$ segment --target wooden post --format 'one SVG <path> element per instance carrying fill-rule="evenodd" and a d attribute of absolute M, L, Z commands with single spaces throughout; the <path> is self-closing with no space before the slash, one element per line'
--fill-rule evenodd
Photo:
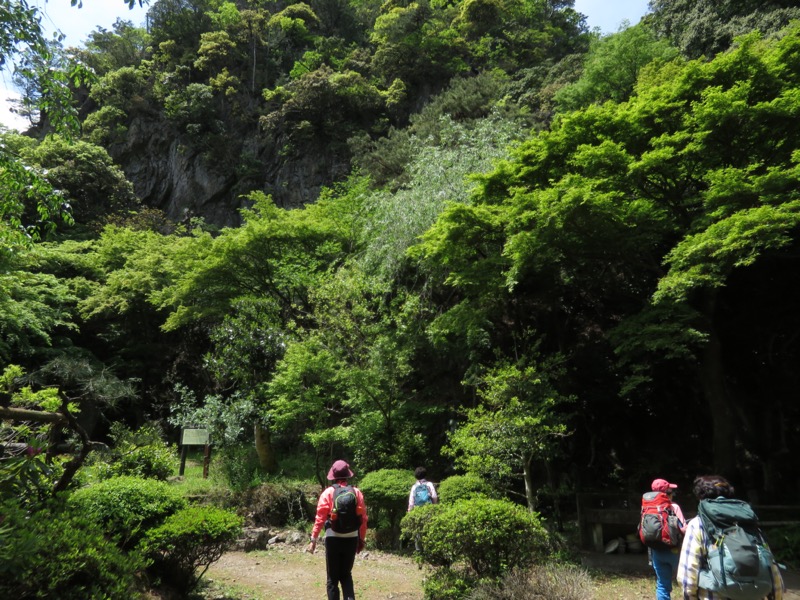
<path fill-rule="evenodd" d="M 188 445 L 183 444 L 181 451 L 181 455 L 179 472 L 179 476 L 184 476 L 185 468 L 186 461 L 188 452 Z"/>
<path fill-rule="evenodd" d="M 203 475 L 203 479 L 207 479 L 208 477 L 209 463 L 210 465 L 211 447 L 208 443 L 205 445 L 204 454 Z"/>

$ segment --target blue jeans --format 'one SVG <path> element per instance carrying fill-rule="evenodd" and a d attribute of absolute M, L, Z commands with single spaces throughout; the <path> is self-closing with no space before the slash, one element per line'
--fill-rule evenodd
<path fill-rule="evenodd" d="M 650 555 L 652 563 L 656 576 L 656 600 L 671 600 L 671 592 L 674 579 L 676 575 L 679 559 L 678 552 L 668 549 L 650 549 Z"/>

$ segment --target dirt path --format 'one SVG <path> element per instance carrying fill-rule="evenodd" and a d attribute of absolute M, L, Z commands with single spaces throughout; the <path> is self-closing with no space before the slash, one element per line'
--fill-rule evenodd
<path fill-rule="evenodd" d="M 648 595 L 640 598 L 648 597 L 654 591 L 655 577 L 651 567 L 647 563 L 646 554 L 621 554 L 584 553 L 581 558 L 581 563 L 593 573 L 599 584 L 597 596 L 598 600 L 636 600 L 640 596 L 629 596 L 617 591 L 620 586 L 619 576 L 624 577 L 633 589 L 647 590 Z M 794 570 L 783 572 L 783 577 L 788 591 L 783 595 L 784 600 L 800 600 L 800 572 Z M 673 589 L 673 598 L 675 593 Z"/>
<path fill-rule="evenodd" d="M 319 550 L 313 555 L 303 552 L 302 548 L 279 546 L 265 551 L 228 553 L 210 567 L 206 578 L 235 592 L 240 600 L 320 600 L 325 598 L 325 553 Z M 411 559 L 377 552 L 365 552 L 357 556 L 353 572 L 357 599 L 362 600 L 423 600 L 422 583 L 423 573 Z"/>
<path fill-rule="evenodd" d="M 212 600 L 321 600 L 325 599 L 325 555 L 320 549 L 315 555 L 306 554 L 301 546 L 279 544 L 265 551 L 228 553 L 211 566 L 204 578 L 212 583 L 212 593 L 206 596 Z M 353 571 L 357 600 L 423 600 L 422 581 L 426 570 L 418 568 L 412 558 L 372 551 L 357 556 Z M 595 597 L 599 600 L 641 600 L 654 594 L 654 576 L 643 555 L 611 555 L 588 553 L 582 556 L 582 564 L 590 570 L 595 582 Z M 783 600 L 800 600 L 800 573 L 792 571 L 784 575 L 788 591 Z"/>

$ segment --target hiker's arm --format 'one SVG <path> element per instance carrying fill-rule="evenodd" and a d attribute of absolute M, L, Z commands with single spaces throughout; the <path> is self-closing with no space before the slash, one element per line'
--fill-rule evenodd
<path fill-rule="evenodd" d="M 674 512 L 675 510 L 675 515 L 678 519 L 679 523 L 679 527 L 682 533 L 685 533 L 687 523 L 685 518 L 680 507 L 677 503 L 673 503 L 672 505 Z"/>
<path fill-rule="evenodd" d="M 359 528 L 359 538 L 362 544 L 365 542 L 368 522 L 368 517 L 366 505 L 363 494 L 360 489 L 356 489 L 357 509 L 358 514 L 361 516 L 361 524 Z"/>
<path fill-rule="evenodd" d="M 438 499 L 438 495 L 435 486 L 432 482 L 428 482 L 428 486 L 431 494 L 431 497 L 432 503 L 437 504 L 439 500 Z"/>
<path fill-rule="evenodd" d="M 682 591 L 684 600 L 696 600 L 698 596 L 698 586 L 699 572 L 701 567 L 704 547 L 703 542 L 703 533 L 699 526 L 699 519 L 694 519 L 687 524 L 686 533 L 681 549 L 677 574 L 677 579 Z"/>
<path fill-rule="evenodd" d="M 317 539 L 324 526 L 324 524 L 330 514 L 332 502 L 333 494 L 332 488 L 327 488 L 320 496 L 318 502 L 315 520 L 311 534 L 311 540 L 307 550 L 313 554 L 316 548 Z"/>

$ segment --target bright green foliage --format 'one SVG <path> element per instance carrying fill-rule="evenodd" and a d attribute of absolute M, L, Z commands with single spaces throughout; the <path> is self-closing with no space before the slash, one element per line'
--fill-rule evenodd
<path fill-rule="evenodd" d="M 367 78 L 355 71 L 349 70 L 342 72 L 335 71 L 323 63 L 319 68 L 301 73 L 297 72 L 299 76 L 283 86 L 264 92 L 270 111 L 260 119 L 260 124 L 269 132 L 276 133 L 287 128 L 300 141 L 319 139 L 326 141 L 332 139 L 344 144 L 357 125 L 367 123 L 377 118 L 384 110 L 384 99 L 379 89 Z"/>
<path fill-rule="evenodd" d="M 497 495 L 492 485 L 489 480 L 476 474 L 468 474 L 464 475 L 455 475 L 448 477 L 441 481 L 437 490 L 440 502 L 448 504 L 461 500 L 476 497 L 496 497 Z"/>
<path fill-rule="evenodd" d="M 390 511 L 405 510 L 411 486 L 416 482 L 411 471 L 399 469 L 380 469 L 366 474 L 359 482 L 359 488 L 369 497 L 370 505 L 378 509 L 386 509 Z"/>
<path fill-rule="evenodd" d="M 329 279 L 313 294 L 318 339 L 323 345 L 323 352 L 332 354 L 338 365 L 332 383 L 344 393 L 325 399 L 325 412 L 317 415 L 317 421 L 325 430 L 316 441 L 317 448 L 324 448 L 325 440 L 339 439 L 351 450 L 354 462 L 367 471 L 383 467 L 397 467 L 412 463 L 422 448 L 423 439 L 416 429 L 417 422 L 423 417 L 414 402 L 416 394 L 407 388 L 406 379 L 411 371 L 411 362 L 420 331 L 416 323 L 420 308 L 413 298 L 398 297 L 391 307 L 384 304 L 384 298 L 375 293 L 378 288 L 374 280 L 357 270 L 342 269 L 336 276 Z M 302 389 L 302 381 L 296 381 L 293 390 Z M 279 399 L 285 403 L 290 396 Z"/>
<path fill-rule="evenodd" d="M 105 275 L 100 283 L 82 303 L 80 309 L 84 317 L 133 314 L 151 309 L 148 305 L 153 304 L 160 308 L 166 287 L 183 277 L 189 276 L 206 257 L 211 243 L 211 236 L 201 234 L 190 237 L 166 236 L 147 230 L 139 230 L 110 226 L 105 229 L 95 244 L 97 265 Z"/>
<path fill-rule="evenodd" d="M 622 30 L 615 34 L 593 40 L 585 59 L 582 75 L 578 81 L 559 90 L 553 99 L 561 110 L 572 110 L 583 107 L 591 103 L 608 101 L 621 102 L 627 99 L 632 92 L 641 70 L 655 61 L 662 63 L 677 57 L 678 51 L 663 40 L 657 38 L 645 24 L 639 24 Z"/>
<path fill-rule="evenodd" d="M 132 100 L 145 94 L 146 74 L 143 70 L 134 66 L 124 66 L 109 72 L 101 77 L 92 85 L 90 97 L 102 105 L 99 110 L 114 108 L 124 113 L 126 108 L 130 106 Z M 84 122 L 84 129 L 87 123 Z"/>
<path fill-rule="evenodd" d="M 461 600 L 468 597 L 471 590 L 475 587 L 477 583 L 474 576 L 461 569 L 447 567 L 443 567 L 436 570 L 434 574 L 424 579 L 423 583 L 424 595 L 425 600 Z"/>
<path fill-rule="evenodd" d="M 220 558 L 224 552 L 240 534 L 243 522 L 242 518 L 228 511 L 214 507 L 204 506 L 195 506 L 182 509 L 167 518 L 162 525 L 147 531 L 140 547 L 141 552 L 154 561 L 150 569 L 164 580 L 177 585 L 183 591 L 194 589 L 202 576 L 211 564 Z M 196 572 L 202 567 L 201 573 Z"/>
<path fill-rule="evenodd" d="M 69 497 L 68 504 L 71 509 L 85 516 L 102 527 L 103 531 L 114 538 L 120 547 L 131 548 L 150 530 L 160 525 L 168 517 L 186 506 L 187 502 L 179 490 L 167 483 L 151 479 L 123 476 L 105 480 L 77 490 Z"/>
<path fill-rule="evenodd" d="M 397 469 L 380 469 L 369 473 L 360 479 L 358 485 L 367 500 L 369 511 L 370 526 L 376 528 L 387 525 L 392 533 L 392 541 L 398 538 L 399 533 L 397 529 L 400 519 L 407 511 L 409 492 L 415 481 L 412 471 Z"/>
<path fill-rule="evenodd" d="M 272 418 L 277 429 L 289 431 L 293 430 L 304 431 L 306 437 L 320 434 L 325 431 L 332 418 L 337 402 L 345 393 L 342 384 L 338 379 L 338 374 L 342 366 L 337 356 L 325 345 L 319 335 L 307 335 L 304 340 L 288 343 L 284 358 L 277 364 L 275 373 L 268 386 Z M 325 445 L 321 440 L 320 447 Z"/>
<path fill-rule="evenodd" d="M 37 348 L 51 345 L 53 331 L 58 328 L 70 329 L 74 328 L 70 306 L 75 304 L 78 299 L 68 285 L 62 280 L 48 274 L 32 272 L 26 269 L 17 268 L 0 273 L 0 343 L 0 357 L 8 360 L 12 355 L 19 356 L 29 355 Z"/>
<path fill-rule="evenodd" d="M 120 423 L 112 424 L 110 436 L 113 440 L 113 447 L 107 452 L 101 453 L 98 457 L 96 468 L 106 478 L 121 476 L 129 476 L 144 479 L 155 479 L 164 481 L 176 471 L 177 463 L 177 449 L 163 441 L 160 429 L 152 425 L 145 425 L 133 432 Z"/>
<path fill-rule="evenodd" d="M 668 360 L 693 356 L 684 366 L 689 372 L 705 337 L 708 349 L 719 348 L 708 325 L 717 317 L 715 299 L 733 278 L 762 265 L 761 261 L 778 256 L 796 242 L 797 212 L 797 66 L 798 28 L 790 28 L 781 39 L 765 43 L 756 36 L 744 37 L 736 48 L 710 62 L 670 63 L 646 73 L 628 103 L 596 105 L 558 118 L 551 129 L 522 144 L 490 175 L 482 178 L 472 206 L 454 205 L 446 210 L 411 253 L 438 282 L 458 293 L 458 300 L 432 324 L 431 334 L 449 344 L 458 341 L 478 357 L 482 347 L 514 347 L 535 328 L 541 351 L 552 357 L 570 347 L 567 363 L 576 366 L 572 383 L 592 395 L 594 383 L 579 383 L 589 362 L 600 372 L 613 372 L 616 365 L 606 359 L 605 335 L 626 318 L 638 319 L 637 350 L 632 339 L 623 340 L 626 364 L 649 361 L 650 375 L 663 374 Z M 719 355 L 703 352 L 701 381 L 707 403 L 713 403 L 717 461 L 732 461 L 734 431 L 743 436 L 753 423 L 735 423 L 731 413 L 721 410 Z M 472 415 L 477 423 L 506 413 L 512 423 L 533 417 L 527 407 L 515 413 L 513 398 L 501 410 Z M 684 317 L 694 311 L 690 329 L 671 323 L 646 322 L 646 318 Z M 648 301 L 655 294 L 656 301 L 691 304 L 654 311 Z M 641 384 L 644 370 L 631 373 Z"/>
<path fill-rule="evenodd" d="M 169 94 L 164 101 L 164 111 L 166 116 L 180 126 L 185 127 L 187 131 L 196 132 L 204 129 L 213 121 L 214 107 L 214 94 L 211 86 L 203 83 L 193 83 L 181 88 Z"/>
<path fill-rule="evenodd" d="M 456 465 L 465 470 L 496 481 L 513 476 L 522 476 L 525 482 L 526 495 L 531 510 L 536 506 L 532 473 L 536 463 L 554 458 L 559 439 L 567 434 L 567 429 L 558 411 L 561 404 L 568 400 L 556 391 L 550 382 L 547 366 L 527 367 L 500 364 L 485 376 L 485 386 L 478 389 L 484 403 L 466 412 L 466 421 L 450 435 L 448 445 L 442 452 L 455 457 Z"/>
<path fill-rule="evenodd" d="M 150 37 L 146 29 L 141 27 L 134 27 L 132 22 L 118 18 L 114 23 L 110 31 L 99 27 L 89 33 L 84 45 L 85 49 L 78 50 L 78 54 L 82 61 L 100 77 L 116 70 L 137 65 L 145 56 Z"/>
<path fill-rule="evenodd" d="M 249 295 L 260 295 L 271 298 L 277 303 L 277 312 L 282 322 L 288 322 L 308 308 L 308 290 L 316 286 L 325 270 L 341 258 L 343 250 L 351 241 L 350 224 L 334 203 L 323 202 L 301 210 L 285 210 L 277 208 L 262 194 L 253 194 L 254 209 L 245 212 L 246 222 L 242 227 L 225 231 L 209 243 L 208 250 L 199 261 L 198 248 L 194 248 L 194 256 L 184 256 L 192 261 L 173 285 L 154 295 L 153 299 L 162 306 L 172 306 L 173 310 L 164 327 L 171 329 L 196 319 L 208 317 L 220 317 L 228 312 L 232 300 Z"/>
<path fill-rule="evenodd" d="M 548 547 L 548 535 L 537 514 L 506 500 L 471 498 L 435 508 L 423 530 L 422 543 L 422 559 L 433 566 L 450 566 L 463 561 L 477 577 L 498 577 L 516 568 L 523 567 L 544 556 Z"/>
<path fill-rule="evenodd" d="M 0 595 L 5 598 L 57 598 L 65 600 L 105 600 L 113 598 L 135 599 L 140 597 L 136 580 L 137 572 L 144 567 L 144 559 L 136 552 L 123 553 L 115 544 L 109 544 L 104 531 L 86 515 L 53 503 L 29 514 L 10 504 L 0 505 L 4 519 L 0 527 Z"/>

